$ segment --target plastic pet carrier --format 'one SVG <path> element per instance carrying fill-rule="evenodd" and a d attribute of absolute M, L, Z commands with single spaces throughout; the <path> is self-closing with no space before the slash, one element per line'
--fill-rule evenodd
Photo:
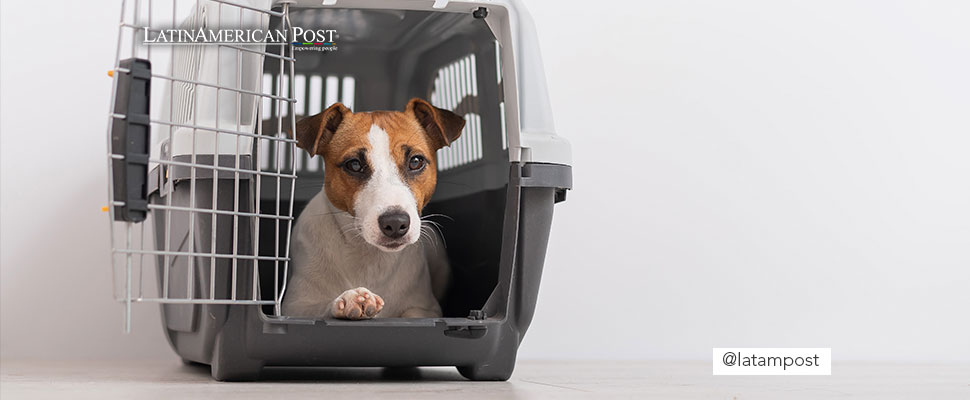
<path fill-rule="evenodd" d="M 125 306 L 125 329 L 130 331 L 134 303 L 160 303 L 164 331 L 173 349 L 184 361 L 211 365 L 212 377 L 221 380 L 255 380 L 265 366 L 456 366 L 462 375 L 473 380 L 506 380 L 512 374 L 518 346 L 533 316 L 555 203 L 562 201 L 571 185 L 570 146 L 555 133 L 534 27 L 526 10 L 516 1 L 379 0 L 249 1 L 142 0 L 123 3 L 109 117 L 109 189 L 115 298 Z M 290 231 L 308 201 L 321 190 L 325 172 L 322 161 L 297 148 L 289 133 L 300 118 L 319 113 L 338 100 L 354 111 L 399 110 L 414 96 L 465 117 L 466 124 L 458 141 L 438 152 L 438 186 L 423 215 L 436 215 L 451 264 L 452 281 L 439 318 L 378 318 L 361 321 L 297 318 L 280 313 L 290 273 Z M 283 32 L 285 37 L 239 35 L 231 32 Z M 317 35 L 297 36 L 297 27 Z"/>

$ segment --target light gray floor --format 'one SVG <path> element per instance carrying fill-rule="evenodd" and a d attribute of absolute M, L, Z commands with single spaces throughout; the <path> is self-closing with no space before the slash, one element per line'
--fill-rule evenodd
<path fill-rule="evenodd" d="M 4 400 L 31 398 L 101 399 L 106 398 L 144 399 L 229 398 L 235 399 L 306 398 L 320 399 L 343 398 L 366 399 L 379 395 L 393 395 L 397 397 L 463 400 L 502 398 L 566 398 L 763 399 L 869 398 L 970 399 L 970 364 L 948 364 L 837 363 L 831 376 L 780 377 L 776 376 L 712 376 L 710 362 L 688 362 L 634 361 L 520 362 L 512 379 L 507 382 L 471 382 L 463 380 L 453 368 L 430 368 L 389 372 L 379 369 L 329 369 L 268 371 L 264 381 L 253 383 L 223 383 L 211 381 L 206 368 L 185 366 L 176 361 L 131 362 L 77 362 L 3 361 L 1 366 L 0 396 Z"/>

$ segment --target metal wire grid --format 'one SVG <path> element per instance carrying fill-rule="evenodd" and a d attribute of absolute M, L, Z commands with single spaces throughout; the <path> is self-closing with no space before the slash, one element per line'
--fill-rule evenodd
<path fill-rule="evenodd" d="M 124 154 L 112 154 L 111 137 L 112 121 L 126 116 L 109 112 L 108 135 L 109 186 L 112 265 L 116 300 L 124 304 L 125 332 L 131 331 L 132 303 L 273 305 L 278 317 L 286 285 L 289 257 L 289 233 L 292 223 L 296 172 L 295 141 L 285 134 L 284 122 L 292 132 L 296 123 L 294 113 L 285 112 L 295 101 L 292 89 L 282 94 L 284 77 L 292 81 L 295 60 L 292 47 L 286 43 L 259 45 L 217 44 L 215 82 L 183 74 L 201 67 L 198 45 L 168 50 L 172 75 L 152 72 L 152 103 L 168 101 L 167 113 L 149 118 L 152 134 L 168 132 L 168 149 L 174 149 L 179 130 L 189 130 L 191 141 L 188 161 L 175 159 L 176 154 L 154 153 L 148 160 L 159 173 L 158 197 L 148 203 L 149 217 L 140 223 L 115 221 L 115 206 L 124 206 L 124 202 L 114 201 L 112 160 L 124 159 Z M 146 58 L 154 63 L 166 55 L 137 43 L 136 34 L 146 28 L 155 33 L 162 22 L 152 18 L 159 12 L 150 0 L 123 1 L 114 68 L 111 104 L 115 103 L 119 73 L 129 72 L 121 66 L 122 56 Z M 245 13 L 256 13 L 260 26 L 268 28 L 271 17 L 279 18 L 282 31 L 290 31 L 289 4 L 283 3 L 279 12 L 270 9 L 268 0 L 256 0 L 264 5 L 250 5 L 221 0 L 187 2 L 195 8 L 191 18 L 206 24 L 206 10 L 215 9 L 221 19 L 225 7 L 239 13 L 238 26 L 242 26 Z M 209 126 L 199 122 L 199 87 L 215 90 L 215 123 Z M 170 286 L 172 265 L 180 257 L 186 261 L 185 295 L 172 293 Z M 273 263 L 273 300 L 262 299 L 259 288 L 261 261 Z M 186 190 L 184 181 L 178 185 L 168 174 L 175 168 L 188 169 L 188 206 L 172 204 L 174 191 Z M 275 238 L 273 255 L 260 255 L 260 227 L 262 219 L 269 219 Z M 243 88 L 243 54 L 258 56 L 258 68 L 250 73 L 259 86 L 255 91 Z M 252 284 L 250 295 L 244 297 L 239 294 L 240 263 L 248 261 L 252 269 Z M 223 50 L 235 55 L 235 85 L 226 85 L 222 78 Z M 198 178 L 204 175 L 211 179 L 211 207 L 196 203 Z M 173 248 L 173 218 L 188 225 L 187 249 Z M 221 253 L 216 250 L 227 238 L 218 236 L 220 219 L 231 218 L 231 253 Z M 262 69 L 268 58 L 279 61 L 273 88 L 263 88 Z M 235 142 L 231 166 L 220 165 L 220 138 L 225 135 Z M 226 175 L 231 176 L 232 209 L 219 209 L 219 193 Z M 269 192 L 275 184 L 275 207 L 272 213 L 262 211 L 264 177 L 270 180 Z M 196 290 L 196 263 L 203 267 L 208 260 L 209 290 Z M 199 154 L 199 134 L 214 134 L 215 140 L 211 153 Z M 275 168 L 264 170 L 259 167 L 260 149 L 272 150 Z M 240 231 L 243 226 L 250 228 L 252 245 L 248 255 L 240 246 Z M 145 290 L 144 283 L 153 274 L 161 283 L 156 294 Z M 171 28 L 176 27 L 180 8 L 178 0 L 171 0 Z M 223 127 L 219 115 L 228 111 L 234 118 L 234 129 Z M 260 115 L 262 101 L 271 101 L 275 117 Z M 229 282 L 216 278 L 219 267 L 231 269 Z M 210 221 L 208 242 L 194 235 L 204 232 L 205 215 Z M 217 284 L 228 284 L 231 289 L 227 296 L 217 296 Z M 268 123 L 275 119 L 275 132 L 264 133 L 264 118 Z M 250 133 L 243 121 L 243 109 L 252 111 L 248 115 Z M 219 101 L 227 93 L 232 96 L 234 105 Z M 200 163 L 200 155 L 211 156 L 212 164 Z M 182 94 L 180 101 L 190 99 L 175 106 L 177 94 Z M 155 249 L 147 243 L 154 233 Z M 167 84 L 168 97 L 161 91 Z M 281 248 L 281 231 L 286 239 Z M 276 53 L 266 46 L 279 47 Z M 163 215 L 162 221 L 155 221 L 157 215 Z"/>

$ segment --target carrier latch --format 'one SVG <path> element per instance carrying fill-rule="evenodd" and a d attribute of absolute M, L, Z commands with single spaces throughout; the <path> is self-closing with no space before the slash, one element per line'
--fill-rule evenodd
<path fill-rule="evenodd" d="M 485 326 L 454 326 L 447 328 L 444 332 L 444 336 L 467 339 L 478 339 L 484 337 L 488 328 Z"/>
<path fill-rule="evenodd" d="M 116 204 L 114 216 L 115 221 L 141 222 L 147 217 L 148 205 L 148 190 L 147 185 L 150 148 L 150 120 L 149 115 L 150 99 L 151 65 L 148 60 L 135 58 L 120 60 L 116 85 L 116 91 L 111 134 L 113 200 Z"/>

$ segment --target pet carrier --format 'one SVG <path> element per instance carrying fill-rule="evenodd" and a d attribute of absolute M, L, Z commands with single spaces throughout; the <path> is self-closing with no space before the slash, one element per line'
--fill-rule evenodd
<path fill-rule="evenodd" d="M 164 331 L 173 349 L 184 361 L 211 365 L 212 376 L 219 380 L 255 380 L 264 366 L 456 366 L 464 377 L 475 380 L 506 380 L 512 372 L 517 349 L 533 315 L 555 203 L 562 201 L 571 185 L 570 144 L 555 134 L 533 23 L 519 1 L 378 0 L 250 1 L 129 0 L 123 3 L 108 129 L 113 267 L 116 299 L 125 305 L 125 329 L 129 331 L 133 303 L 160 303 Z M 319 158 L 309 158 L 288 134 L 301 117 L 316 114 L 339 100 L 354 111 L 399 110 L 414 96 L 463 116 L 467 123 L 458 141 L 438 152 L 438 188 L 423 214 L 439 214 L 453 277 L 441 318 L 379 318 L 362 321 L 297 318 L 280 313 L 289 275 L 290 230 L 306 203 L 321 189 L 325 170 Z"/>

